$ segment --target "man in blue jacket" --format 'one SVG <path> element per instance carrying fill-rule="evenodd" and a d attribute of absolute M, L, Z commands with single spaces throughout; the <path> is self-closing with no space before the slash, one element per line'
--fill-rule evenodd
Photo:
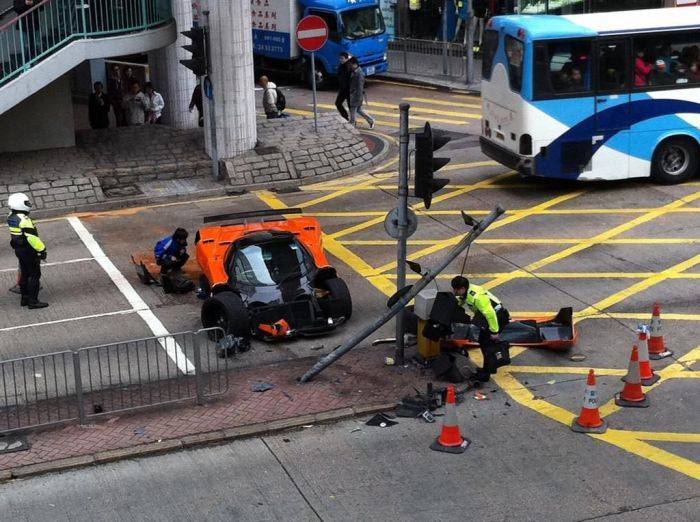
<path fill-rule="evenodd" d="M 189 258 L 187 251 L 187 242 L 188 232 L 182 228 L 177 228 L 173 234 L 165 237 L 157 242 L 154 249 L 154 253 L 156 262 L 161 268 L 161 274 L 167 274 L 179 271 L 185 264 Z"/>

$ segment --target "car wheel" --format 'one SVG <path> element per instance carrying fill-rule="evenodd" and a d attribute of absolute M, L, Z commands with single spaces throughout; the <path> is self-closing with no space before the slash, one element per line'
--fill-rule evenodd
<path fill-rule="evenodd" d="M 206 301 L 202 306 L 201 317 L 203 328 L 221 327 L 225 333 L 239 337 L 249 338 L 251 335 L 250 320 L 248 312 L 240 296 L 233 292 L 225 291 L 217 294 Z"/>
<path fill-rule="evenodd" d="M 339 308 L 340 314 L 344 317 L 346 321 L 350 319 L 352 315 L 352 299 L 348 288 L 343 279 L 335 277 L 337 278 L 333 278 L 327 279 L 324 283 L 332 298 L 340 302 Z"/>
<path fill-rule="evenodd" d="M 700 161 L 698 149 L 698 145 L 689 138 L 675 137 L 662 142 L 656 149 L 652 162 L 652 177 L 656 182 L 664 184 L 674 184 L 683 182 L 689 179 L 698 172 Z"/>

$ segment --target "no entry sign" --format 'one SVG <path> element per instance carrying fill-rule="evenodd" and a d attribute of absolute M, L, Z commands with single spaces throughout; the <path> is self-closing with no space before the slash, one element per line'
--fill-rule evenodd
<path fill-rule="evenodd" d="M 325 21 L 321 18 L 314 15 L 310 15 L 301 19 L 297 26 L 296 33 L 298 44 L 302 49 L 308 52 L 314 52 L 322 48 L 328 38 L 329 29 Z"/>

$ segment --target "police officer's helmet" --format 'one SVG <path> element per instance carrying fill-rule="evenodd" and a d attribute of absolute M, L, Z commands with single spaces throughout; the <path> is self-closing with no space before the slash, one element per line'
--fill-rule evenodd
<path fill-rule="evenodd" d="M 31 204 L 27 195 L 23 193 L 14 193 L 9 196 L 8 201 L 8 206 L 11 210 L 25 212 L 29 212 L 31 209 Z"/>
<path fill-rule="evenodd" d="M 452 279 L 451 283 L 451 287 L 454 289 L 463 288 L 469 288 L 469 281 L 466 277 L 462 276 L 457 276 Z"/>

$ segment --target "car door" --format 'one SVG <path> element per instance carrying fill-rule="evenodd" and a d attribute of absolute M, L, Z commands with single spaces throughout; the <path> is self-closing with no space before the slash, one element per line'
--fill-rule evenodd
<path fill-rule="evenodd" d="M 621 179 L 629 177 L 630 118 L 630 92 L 631 86 L 630 47 L 628 38 L 599 39 L 596 43 L 596 86 L 595 107 L 596 115 L 592 138 L 593 156 L 591 164 L 592 178 L 613 179 Z"/>

